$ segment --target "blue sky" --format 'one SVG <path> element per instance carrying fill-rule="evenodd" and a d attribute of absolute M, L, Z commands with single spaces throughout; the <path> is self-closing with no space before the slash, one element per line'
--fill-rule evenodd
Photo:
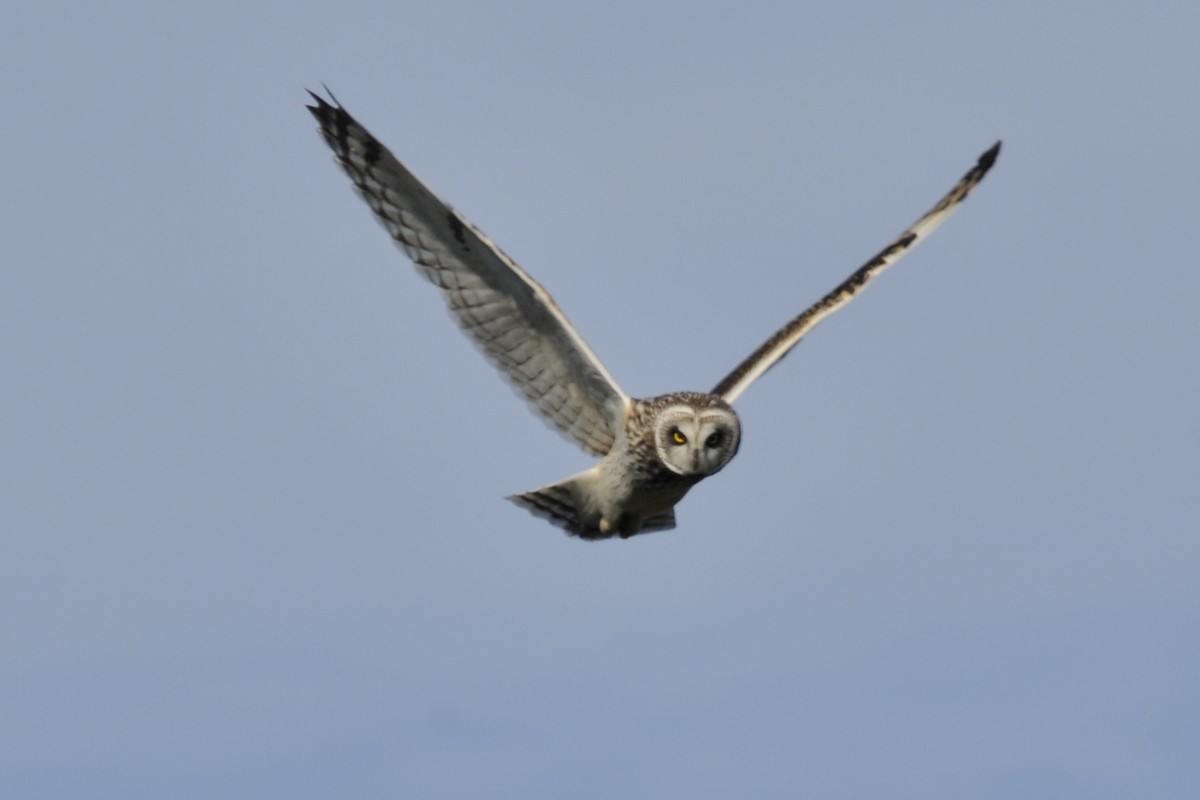
<path fill-rule="evenodd" d="M 0 527 L 0 790 L 18 798 L 651 797 L 1123 798 L 1188 796 L 1200 782 L 1200 493 L 1195 255 L 1200 10 L 1188 3 L 1126 4 L 427 3 L 253 4 L 9 4 L 0 14 L 7 122 L 0 131 L 4 232 L 0 239 Z M 630 394 L 709 388 L 775 328 L 834 285 L 937 199 L 997 137 L 1006 144 L 996 169 L 947 226 L 807 340 L 737 403 L 745 434 L 738 459 L 681 503 L 677 531 L 594 545 L 572 540 L 500 499 L 578 472 L 589 459 L 541 425 L 463 338 L 336 169 L 302 104 L 322 82 L 398 155 L 544 283 Z"/>

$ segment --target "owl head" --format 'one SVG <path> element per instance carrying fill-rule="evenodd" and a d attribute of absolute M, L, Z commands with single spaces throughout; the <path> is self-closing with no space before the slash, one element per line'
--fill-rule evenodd
<path fill-rule="evenodd" d="M 720 471 L 736 454 L 740 441 L 740 422 L 732 407 L 718 396 L 696 394 L 678 398 L 664 407 L 656 417 L 653 432 L 656 449 L 661 463 L 677 474 L 690 477 L 703 478 Z"/>

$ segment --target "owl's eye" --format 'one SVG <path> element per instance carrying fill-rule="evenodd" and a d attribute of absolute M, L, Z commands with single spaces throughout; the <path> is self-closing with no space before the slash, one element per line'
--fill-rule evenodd
<path fill-rule="evenodd" d="M 720 446 L 723 440 L 723 436 L 721 432 L 714 432 L 708 436 L 705 442 L 706 447 L 713 448 Z"/>
<path fill-rule="evenodd" d="M 675 443 L 679 445 L 683 445 L 687 443 L 687 439 L 685 435 L 677 429 L 672 430 L 672 439 Z"/>

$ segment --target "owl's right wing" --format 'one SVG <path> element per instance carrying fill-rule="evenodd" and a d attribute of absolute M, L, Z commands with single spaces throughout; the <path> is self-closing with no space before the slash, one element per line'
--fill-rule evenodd
<path fill-rule="evenodd" d="M 609 452 L 632 403 L 546 291 L 476 227 L 438 197 L 345 110 L 310 91 L 315 103 L 307 108 L 320 123 L 320 132 L 334 152 L 337 160 L 385 227 L 429 281 L 441 288 L 452 314 L 539 414 L 589 452 L 602 456 Z"/>
<path fill-rule="evenodd" d="M 788 354 L 814 326 L 849 302 L 877 276 L 897 261 L 944 222 L 990 170 L 999 154 L 1001 143 L 997 142 L 978 158 L 977 162 L 935 206 L 872 258 L 826 295 L 776 332 L 728 375 L 718 383 L 712 392 L 732 404 L 748 386 Z"/>

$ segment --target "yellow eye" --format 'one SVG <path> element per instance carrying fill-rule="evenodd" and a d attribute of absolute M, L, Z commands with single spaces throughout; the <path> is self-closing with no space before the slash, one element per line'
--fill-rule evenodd
<path fill-rule="evenodd" d="M 687 438 L 677 429 L 672 432 L 672 438 L 675 443 L 679 445 L 687 444 Z"/>

